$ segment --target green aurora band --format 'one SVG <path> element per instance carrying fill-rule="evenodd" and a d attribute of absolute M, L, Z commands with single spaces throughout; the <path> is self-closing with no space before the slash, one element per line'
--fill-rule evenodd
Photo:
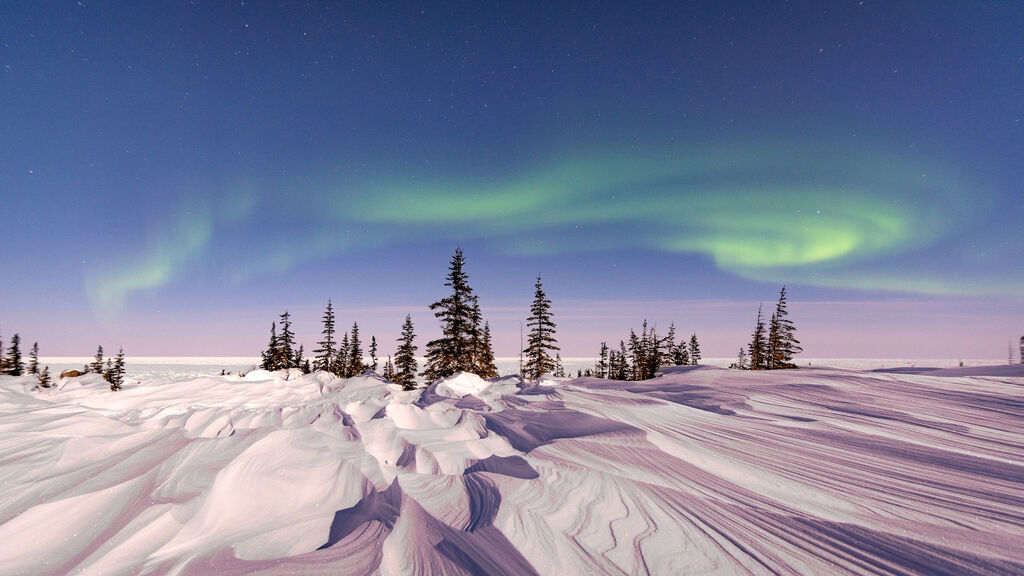
<path fill-rule="evenodd" d="M 731 150 L 620 155 L 584 154 L 516 175 L 429 179 L 419 174 L 385 181 L 377 180 L 296 192 L 284 212 L 272 194 L 229 194 L 219 207 L 176 222 L 175 232 L 115 268 L 88 279 L 89 294 L 96 308 L 119 309 L 134 292 L 157 289 L 178 279 L 186 267 L 206 258 L 237 282 L 286 272 L 300 264 L 322 260 L 353 249 L 437 240 L 484 240 L 506 253 L 555 255 L 623 249 L 634 249 L 706 256 L 721 270 L 750 280 L 929 294 L 1009 293 L 999 282 L 953 283 L 926 270 L 915 272 L 901 265 L 900 256 L 922 251 L 968 228 L 979 216 L 979 189 L 965 190 L 959 177 L 935 166 L 899 161 L 893 156 L 848 153 L 830 158 L 809 148 L 764 145 Z M 232 259 L 217 251 L 219 237 L 270 235 L 254 241 L 249 254 Z M 260 217 L 286 221 L 283 231 L 248 229 Z"/>

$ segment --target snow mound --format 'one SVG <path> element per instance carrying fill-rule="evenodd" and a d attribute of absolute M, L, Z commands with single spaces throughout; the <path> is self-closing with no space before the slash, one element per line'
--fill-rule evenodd
<path fill-rule="evenodd" d="M 472 373 L 464 372 L 459 372 L 451 376 L 443 379 L 436 385 L 435 392 L 440 395 L 451 398 L 460 398 L 470 395 L 477 395 L 491 387 L 492 383 Z"/>

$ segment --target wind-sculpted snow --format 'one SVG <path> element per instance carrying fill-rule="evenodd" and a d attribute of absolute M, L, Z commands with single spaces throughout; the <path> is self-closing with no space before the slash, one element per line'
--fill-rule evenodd
<path fill-rule="evenodd" d="M 512 377 L 486 381 L 464 373 L 421 390 L 405 391 L 371 374 L 342 381 L 324 373 L 309 375 L 261 372 L 175 381 L 153 378 L 113 394 L 97 376 L 61 380 L 57 389 L 35 390 L 31 378 L 0 377 L 0 574 L 717 574 L 1024 574 L 1024 370 L 1011 368 L 925 369 L 865 372 L 823 369 L 760 373 L 703 368 L 676 370 L 646 383 L 583 379 L 523 383 Z"/>

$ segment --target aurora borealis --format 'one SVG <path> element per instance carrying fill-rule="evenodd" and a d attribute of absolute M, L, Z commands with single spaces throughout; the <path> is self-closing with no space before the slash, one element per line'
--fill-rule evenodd
<path fill-rule="evenodd" d="M 298 318 L 299 337 L 310 349 L 326 298 L 382 341 L 392 342 L 407 312 L 423 336 L 435 328 L 426 306 L 440 295 L 444 267 L 456 244 L 466 251 L 471 279 L 497 332 L 498 355 L 513 355 L 536 273 L 543 274 L 567 355 L 581 355 L 643 320 L 602 312 L 620 302 L 652 303 L 644 315 L 706 335 L 708 355 L 729 357 L 744 340 L 757 306 L 787 284 L 808 355 L 1002 357 L 1008 340 L 1024 332 L 1024 5 L 984 2 L 948 3 L 851 1 L 830 4 L 729 2 L 631 7 L 601 2 L 553 7 L 470 3 L 374 5 L 222 3 L 172 4 L 13 2 L 0 7 L 0 189 L 3 197 L 0 299 L 0 332 L 50 344 L 50 354 L 89 354 L 97 341 L 138 342 L 135 354 L 254 355 L 264 343 L 265 325 L 286 307 Z M 846 345 L 867 330 L 881 334 L 876 344 Z M 931 346 L 907 341 L 912 334 L 945 334 Z M 866 319 L 862 325 L 829 325 L 838 317 Z M 203 336 L 185 337 L 198 324 Z"/>

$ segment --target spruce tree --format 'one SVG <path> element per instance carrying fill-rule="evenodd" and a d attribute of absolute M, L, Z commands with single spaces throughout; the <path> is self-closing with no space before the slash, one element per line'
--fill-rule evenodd
<path fill-rule="evenodd" d="M 109 375 L 110 389 L 113 391 L 121 390 L 124 381 L 125 371 L 125 356 L 124 358 L 123 347 L 115 357 L 112 367 L 110 369 L 110 377 Z"/>
<path fill-rule="evenodd" d="M 482 378 L 496 378 L 498 373 L 494 356 L 491 334 L 489 327 L 489 323 L 485 322 L 477 356 L 477 366 L 474 372 Z"/>
<path fill-rule="evenodd" d="M 398 339 L 399 345 L 396 352 L 394 365 L 395 371 L 394 378 L 387 378 L 407 390 L 416 388 L 417 362 L 415 354 L 418 348 L 414 343 L 415 335 L 411 316 L 407 314 L 401 330 L 401 335 Z"/>
<path fill-rule="evenodd" d="M 334 367 L 335 345 L 334 337 L 335 325 L 335 317 L 332 306 L 332 302 L 330 298 L 322 318 L 323 328 L 322 333 L 323 339 L 318 342 L 319 348 L 313 352 L 315 355 L 314 368 L 316 370 L 332 371 Z"/>
<path fill-rule="evenodd" d="M 547 298 L 542 288 L 541 278 L 539 274 L 536 281 L 534 300 L 530 308 L 531 314 L 526 323 L 530 330 L 527 341 L 527 347 L 524 351 L 526 362 L 523 375 L 526 380 L 536 380 L 546 373 L 551 373 L 556 367 L 555 360 L 550 356 L 550 352 L 556 352 L 560 350 L 555 337 L 556 324 L 552 321 L 551 302 Z"/>
<path fill-rule="evenodd" d="M 395 373 L 394 366 L 392 362 L 391 356 L 389 354 L 384 365 L 383 372 L 382 376 L 387 380 L 393 382 L 395 381 Z"/>
<path fill-rule="evenodd" d="M 346 377 L 351 377 L 359 375 L 366 371 L 366 367 L 363 361 L 363 353 L 362 344 L 359 337 L 358 323 L 354 322 L 350 335 L 348 359 L 348 373 Z"/>
<path fill-rule="evenodd" d="M 278 339 L 277 357 L 276 361 L 277 369 L 289 369 L 295 366 L 294 361 L 295 355 L 294 344 L 294 334 L 291 329 L 290 313 L 287 310 L 280 315 L 281 334 Z"/>
<path fill-rule="evenodd" d="M 0 374 L 6 374 L 6 359 L 4 355 L 4 352 L 2 335 L 0 335 Z"/>
<path fill-rule="evenodd" d="M 676 334 L 674 323 L 671 323 L 666 337 L 659 343 L 660 353 L 660 364 L 663 366 L 667 366 L 675 364 Z"/>
<path fill-rule="evenodd" d="M 350 377 L 349 366 L 349 357 L 350 345 L 348 332 L 345 332 L 339 346 L 338 351 L 335 357 L 336 366 L 333 372 L 342 378 L 346 378 Z"/>
<path fill-rule="evenodd" d="M 747 363 L 747 358 L 745 349 L 741 346 L 739 349 L 737 357 L 737 361 L 735 365 L 736 368 L 743 370 L 748 368 Z"/>
<path fill-rule="evenodd" d="M 477 299 L 468 283 L 468 276 L 463 270 L 465 262 L 461 248 L 457 248 L 450 263 L 445 285 L 451 289 L 451 295 L 429 305 L 441 325 L 441 337 L 428 343 L 426 347 L 426 364 L 423 374 L 429 381 L 449 376 L 460 371 L 471 371 L 475 369 L 473 344 L 479 317 L 479 308 Z"/>
<path fill-rule="evenodd" d="M 102 375 L 104 371 L 104 354 L 102 345 L 99 345 L 95 354 L 94 359 L 92 363 L 89 368 L 91 372 Z"/>
<path fill-rule="evenodd" d="M 32 348 L 30 352 L 30 360 L 28 370 L 29 374 L 38 374 L 39 369 L 38 366 L 38 343 L 34 341 Z"/>
<path fill-rule="evenodd" d="M 556 353 L 555 360 L 555 366 L 554 370 L 553 375 L 560 378 L 566 377 L 566 373 L 559 353 Z"/>
<path fill-rule="evenodd" d="M 298 349 L 295 354 L 291 363 L 293 367 L 300 369 L 300 371 L 302 370 L 305 362 L 304 353 L 304 346 L 300 344 Z M 310 372 L 307 369 L 305 372 L 306 373 Z"/>
<path fill-rule="evenodd" d="M 788 313 L 786 301 L 786 289 L 783 285 L 772 319 L 772 331 L 774 335 L 769 337 L 769 351 L 768 366 L 773 369 L 788 368 L 798 368 L 792 361 L 793 357 L 802 351 L 800 343 L 795 336 L 795 327 L 793 323 L 788 317 Z"/>
<path fill-rule="evenodd" d="M 260 355 L 262 356 L 261 369 L 269 371 L 274 371 L 278 369 L 277 360 L 279 356 L 279 340 L 276 331 L 276 322 L 272 322 L 271 334 L 267 349 Z"/>
<path fill-rule="evenodd" d="M 8 374 L 14 376 L 21 376 L 24 369 L 20 348 L 20 335 L 16 333 L 12 337 L 5 366 Z"/>
<path fill-rule="evenodd" d="M 701 358 L 701 354 L 698 340 L 695 333 L 691 335 L 689 343 L 689 357 L 691 365 L 697 365 Z"/>
<path fill-rule="evenodd" d="M 369 350 L 370 357 L 371 359 L 370 370 L 377 372 L 378 368 L 378 361 L 377 354 L 378 350 L 377 343 L 375 338 L 372 334 Z"/>
<path fill-rule="evenodd" d="M 48 366 L 45 366 L 39 375 L 39 386 L 44 388 L 48 388 L 52 386 L 52 380 L 50 375 Z"/>
<path fill-rule="evenodd" d="M 759 305 L 757 318 L 750 342 L 748 346 L 749 358 L 749 365 L 751 370 L 760 370 L 766 368 L 767 345 L 765 337 L 765 327 L 762 312 L 762 307 Z"/>
<path fill-rule="evenodd" d="M 601 343 L 598 362 L 595 367 L 595 376 L 599 378 L 609 378 L 609 351 L 606 340 Z"/>

